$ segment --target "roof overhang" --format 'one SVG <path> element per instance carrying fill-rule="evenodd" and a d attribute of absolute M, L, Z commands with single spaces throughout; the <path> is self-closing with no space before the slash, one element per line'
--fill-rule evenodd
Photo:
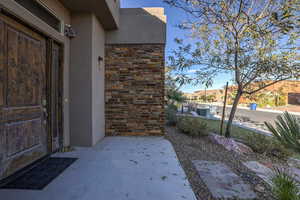
<path fill-rule="evenodd" d="M 119 29 L 107 32 L 106 37 L 106 44 L 166 44 L 166 28 L 167 18 L 164 12 L 164 8 L 154 7 L 150 8 L 120 8 L 120 24 Z"/>
<path fill-rule="evenodd" d="M 119 24 L 119 1 L 107 0 L 60 0 L 64 6 L 70 10 L 72 12 L 90 12 L 95 14 L 98 18 L 104 28 L 104 29 L 109 30 L 117 29 Z"/>

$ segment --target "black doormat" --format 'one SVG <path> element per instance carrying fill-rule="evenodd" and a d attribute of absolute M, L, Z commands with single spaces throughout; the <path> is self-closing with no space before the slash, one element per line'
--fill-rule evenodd
<path fill-rule="evenodd" d="M 11 181 L 0 187 L 2 189 L 20 189 L 37 190 L 41 190 L 46 187 L 49 183 L 57 177 L 67 168 L 77 160 L 77 158 L 67 158 L 51 157 L 37 164 L 32 168 L 23 174 L 17 177 Z"/>

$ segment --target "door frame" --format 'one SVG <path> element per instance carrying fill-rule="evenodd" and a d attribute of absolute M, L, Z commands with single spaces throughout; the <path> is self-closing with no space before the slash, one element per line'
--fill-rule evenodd
<path fill-rule="evenodd" d="M 47 102 L 51 99 L 50 80 L 51 76 L 52 56 L 52 45 L 54 42 L 59 45 L 60 49 L 59 55 L 59 69 L 58 82 L 59 80 L 58 88 L 56 88 L 61 94 L 58 100 L 61 106 L 59 109 L 58 115 L 61 120 L 58 127 L 59 133 L 59 144 L 60 146 L 58 150 L 63 147 L 64 135 L 64 100 L 63 102 L 64 96 L 64 43 L 61 42 L 41 31 L 33 27 L 30 23 L 23 20 L 11 12 L 4 8 L 2 4 L 0 4 L 0 15 L 4 15 L 12 19 L 40 35 L 46 39 L 46 78 L 46 94 Z M 47 154 L 49 155 L 53 153 L 52 148 L 53 147 L 52 140 L 52 136 L 53 134 L 51 129 L 52 125 L 51 119 L 49 111 L 50 111 L 52 104 L 47 103 L 47 107 L 48 113 L 46 129 L 47 135 Z"/>
<path fill-rule="evenodd" d="M 47 37 L 47 58 L 46 67 L 47 81 L 46 85 L 47 89 L 47 108 L 49 116 L 53 115 L 52 111 L 52 107 L 54 107 L 55 103 L 58 103 L 60 106 L 58 110 L 58 113 L 54 113 L 58 119 L 59 119 L 60 124 L 59 122 L 57 129 L 59 132 L 59 147 L 56 151 L 61 149 L 63 147 L 64 131 L 63 133 L 64 123 L 64 118 L 63 105 L 64 99 L 63 101 L 64 92 L 63 87 L 64 81 L 64 70 L 63 66 L 64 60 L 64 48 L 63 44 L 59 43 L 52 38 Z M 53 74 L 51 69 L 52 67 L 52 56 L 53 45 L 54 43 L 58 45 L 59 47 L 59 67 L 57 81 L 58 79 L 58 88 L 55 88 L 56 92 L 62 94 L 58 96 L 56 100 L 57 102 L 52 102 L 52 95 L 51 97 Z M 47 129 L 48 133 L 48 149 L 49 153 L 54 153 L 53 148 L 54 147 L 53 142 L 53 129 L 52 131 L 53 126 L 52 117 L 48 117 L 48 125 Z"/>

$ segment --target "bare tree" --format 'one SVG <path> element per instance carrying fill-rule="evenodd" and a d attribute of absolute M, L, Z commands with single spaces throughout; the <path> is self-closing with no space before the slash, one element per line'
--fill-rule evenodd
<path fill-rule="evenodd" d="M 299 38 L 299 13 L 300 11 L 299 0 L 164 0 L 167 4 L 181 9 L 190 15 L 190 19 L 179 25 L 180 28 L 188 30 L 190 34 L 187 40 L 177 39 L 178 47 L 170 58 L 170 64 L 176 67 L 176 73 L 177 80 L 181 83 L 204 84 L 208 85 L 212 83 L 217 74 L 232 74 L 234 81 L 237 86 L 234 100 L 227 124 L 225 135 L 229 138 L 233 119 L 235 115 L 240 98 L 245 94 L 251 95 L 265 88 L 283 80 L 299 78 L 300 73 Z M 187 73 L 192 68 L 197 70 L 192 76 Z"/>

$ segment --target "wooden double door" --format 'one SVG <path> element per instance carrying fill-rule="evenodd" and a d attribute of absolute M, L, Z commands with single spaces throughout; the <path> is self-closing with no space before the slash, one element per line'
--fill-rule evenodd
<path fill-rule="evenodd" d="M 59 86 L 60 50 L 60 46 L 56 44 L 51 40 L 36 32 L 12 18 L 0 13 L 0 180 L 8 176 L 41 158 L 58 149 L 60 140 L 59 115 L 59 106 L 61 105 L 59 98 L 61 95 Z"/>

